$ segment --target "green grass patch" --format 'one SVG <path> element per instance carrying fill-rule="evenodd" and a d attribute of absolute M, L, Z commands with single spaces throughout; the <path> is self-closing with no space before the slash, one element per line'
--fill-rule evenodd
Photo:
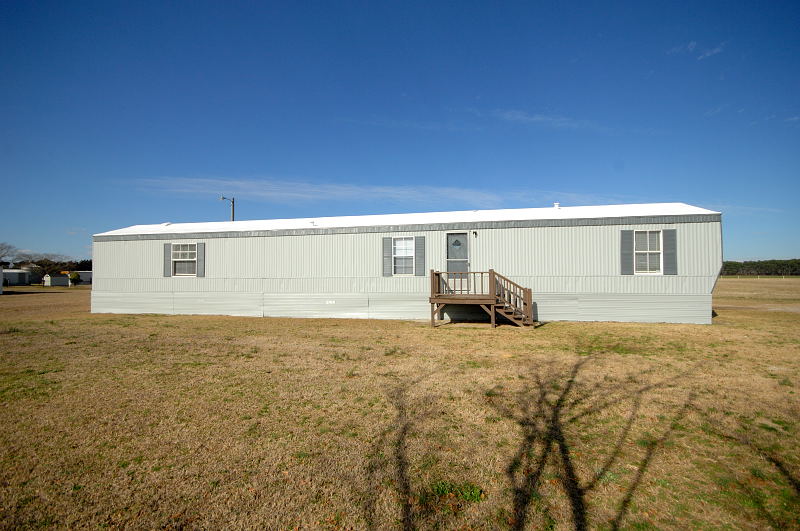
<path fill-rule="evenodd" d="M 470 482 L 458 483 L 440 480 L 433 483 L 419 493 L 417 497 L 417 502 L 424 512 L 440 512 L 457 513 L 463 510 L 467 505 L 480 502 L 486 497 L 484 490 L 478 486 Z"/>
<path fill-rule="evenodd" d="M 647 432 L 644 435 L 636 440 L 636 444 L 641 447 L 645 448 L 649 448 L 657 445 L 659 440 Z"/>
<path fill-rule="evenodd" d="M 394 346 L 392 347 L 385 348 L 384 352 L 384 356 L 401 356 L 407 353 L 406 352 L 405 350 L 399 347 L 395 346 Z"/>
<path fill-rule="evenodd" d="M 20 371 L 6 371 L 0 372 L 0 401 L 11 401 L 23 399 L 33 399 L 46 397 L 59 387 L 58 382 L 44 375 L 52 373 L 60 372 L 62 369 L 32 369 L 28 368 Z"/>

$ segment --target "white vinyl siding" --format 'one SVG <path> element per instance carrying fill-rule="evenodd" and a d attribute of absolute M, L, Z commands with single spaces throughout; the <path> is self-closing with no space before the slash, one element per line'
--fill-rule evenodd
<path fill-rule="evenodd" d="M 392 239 L 392 262 L 394 275 L 414 275 L 415 269 L 414 264 L 415 254 L 414 237 L 401 237 Z"/>
<path fill-rule="evenodd" d="M 173 276 L 196 276 L 197 272 L 197 244 L 172 244 L 172 250 L 171 254 L 172 262 L 172 272 Z"/>
<path fill-rule="evenodd" d="M 661 231 L 634 231 L 634 270 L 635 274 L 661 274 L 663 270 L 662 265 L 662 235 Z"/>
<path fill-rule="evenodd" d="M 94 241 L 93 312 L 161 313 L 317 317 L 357 317 L 407 319 L 430 319 L 430 269 L 441 270 L 446 266 L 446 230 L 411 230 L 399 234 L 394 232 L 214 238 L 192 235 L 183 240 Z M 478 230 L 477 237 L 470 233 L 470 263 L 473 271 L 496 271 L 533 290 L 539 320 L 611 320 L 710 323 L 711 295 L 722 261 L 720 222 L 675 224 L 654 223 Z M 662 231 L 662 274 L 637 274 L 635 278 L 620 275 L 620 231 Z M 392 237 L 425 237 L 424 275 L 392 275 Z M 164 243 L 170 245 L 166 255 L 171 273 L 171 244 L 197 242 L 197 275 L 201 274 L 202 243 L 206 243 L 205 277 L 164 275 Z M 666 230 L 679 229 L 676 252 L 679 275 L 667 275 L 668 244 Z M 628 263 L 633 274 L 634 246 L 632 233 Z M 388 240 L 385 253 L 379 250 L 382 238 Z M 417 255 L 414 269 L 420 269 L 420 259 Z M 415 252 L 422 246 L 417 238 Z"/>

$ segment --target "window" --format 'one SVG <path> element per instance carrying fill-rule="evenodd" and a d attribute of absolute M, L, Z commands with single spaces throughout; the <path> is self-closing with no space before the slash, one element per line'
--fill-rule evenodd
<path fill-rule="evenodd" d="M 425 236 L 412 236 L 397 237 L 385 236 L 380 239 L 381 258 L 380 262 L 381 268 L 381 275 L 385 277 L 400 276 L 425 276 L 425 266 L 426 262 L 425 251 Z M 202 259 L 201 247 L 198 247 L 198 260 Z M 198 264 L 198 272 L 202 269 Z"/>
<path fill-rule="evenodd" d="M 634 231 L 634 272 L 637 274 L 658 274 L 662 273 L 662 231 Z"/>
<path fill-rule="evenodd" d="M 171 250 L 172 270 L 173 276 L 196 276 L 197 272 L 197 244 L 172 244 Z"/>
<path fill-rule="evenodd" d="M 392 238 L 392 270 L 394 275 L 414 275 L 414 251 L 415 249 L 413 237 L 402 237 L 398 238 Z"/>

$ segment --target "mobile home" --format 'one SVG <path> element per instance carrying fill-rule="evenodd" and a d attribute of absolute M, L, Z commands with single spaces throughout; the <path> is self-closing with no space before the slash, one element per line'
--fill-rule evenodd
<path fill-rule="evenodd" d="M 5 269 L 2 274 L 3 282 L 9 286 L 30 285 L 30 273 L 28 270 L 18 269 Z"/>
<path fill-rule="evenodd" d="M 428 319 L 432 310 L 454 316 L 466 309 L 452 297 L 444 308 L 436 298 L 488 291 L 493 297 L 510 286 L 522 286 L 519 301 L 532 320 L 625 321 L 711 323 L 711 294 L 722 265 L 721 213 L 681 203 L 507 209 L 249 221 L 139 225 L 93 235 L 92 312 L 122 313 L 207 314 L 262 316 Z M 508 280 L 503 289 L 497 278 Z"/>

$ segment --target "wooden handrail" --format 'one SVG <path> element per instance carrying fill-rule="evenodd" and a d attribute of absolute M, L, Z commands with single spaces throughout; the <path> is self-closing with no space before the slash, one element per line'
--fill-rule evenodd
<path fill-rule="evenodd" d="M 506 305 L 523 315 L 529 322 L 533 322 L 532 289 L 524 287 L 520 285 L 508 278 L 491 270 L 489 271 L 495 279 L 495 296 Z"/>
<path fill-rule="evenodd" d="M 529 289 L 520 285 L 506 277 L 500 274 L 495 272 L 494 270 L 490 269 L 490 273 L 493 273 L 496 277 L 513 286 L 519 289 L 520 290 Z"/>
<path fill-rule="evenodd" d="M 440 272 L 431 270 L 431 297 L 450 294 L 451 295 L 486 295 L 491 297 L 493 293 L 491 289 L 490 272 L 473 271 L 467 272 Z"/>

